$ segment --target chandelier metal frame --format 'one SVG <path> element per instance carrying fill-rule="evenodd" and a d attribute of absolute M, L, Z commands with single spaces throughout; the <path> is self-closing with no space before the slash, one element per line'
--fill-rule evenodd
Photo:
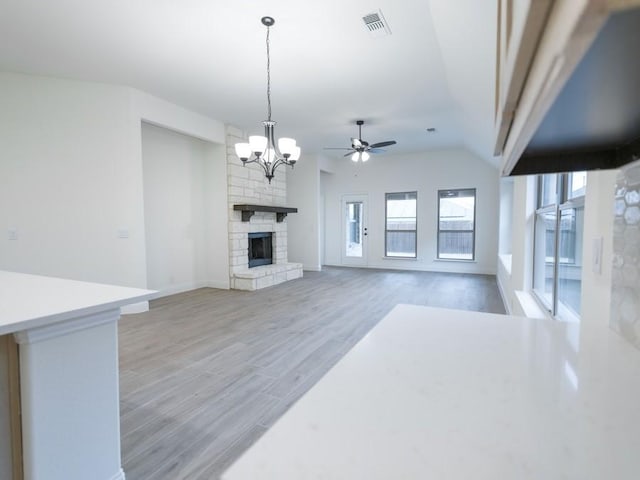
<path fill-rule="evenodd" d="M 294 139 L 290 138 L 280 138 L 276 144 L 274 130 L 276 122 L 272 120 L 270 63 L 270 27 L 274 25 L 275 21 L 272 17 L 266 16 L 261 19 L 261 23 L 267 27 L 266 42 L 267 64 L 267 120 L 263 121 L 264 131 L 264 136 L 249 136 L 249 143 L 236 143 L 235 150 L 237 155 L 245 166 L 250 163 L 258 163 L 264 171 L 266 177 L 270 184 L 277 168 L 281 165 L 287 165 L 293 167 L 298 160 L 301 152 Z"/>

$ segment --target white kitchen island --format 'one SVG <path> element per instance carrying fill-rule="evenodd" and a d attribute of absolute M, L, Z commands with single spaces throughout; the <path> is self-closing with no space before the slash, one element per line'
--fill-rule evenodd
<path fill-rule="evenodd" d="M 634 480 L 640 477 L 640 352 L 606 327 L 590 327 L 545 320 L 407 305 L 398 305 L 342 359 L 221 477 L 225 480 L 388 479 L 478 480 L 515 479 L 599 479 Z"/>
<path fill-rule="evenodd" d="M 19 346 L 19 365 L 24 479 L 32 480 L 124 480 L 120 456 L 117 324 L 121 306 L 148 300 L 154 295 L 154 291 L 0 271 L 0 335 L 13 334 Z"/>

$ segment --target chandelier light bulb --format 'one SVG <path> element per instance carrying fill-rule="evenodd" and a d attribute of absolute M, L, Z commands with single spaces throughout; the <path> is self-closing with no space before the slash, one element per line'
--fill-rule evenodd
<path fill-rule="evenodd" d="M 267 147 L 267 138 L 263 136 L 254 136 L 249 136 L 249 144 L 251 147 L 251 151 L 257 156 L 263 155 Z"/>
<path fill-rule="evenodd" d="M 353 162 L 357 162 L 359 159 L 359 152 L 356 151 L 351 157 L 351 159 Z"/>
<path fill-rule="evenodd" d="M 278 140 L 278 147 L 283 156 L 290 156 L 293 152 L 296 146 L 296 142 L 294 139 L 290 138 L 283 137 Z"/>
<path fill-rule="evenodd" d="M 289 159 L 291 162 L 295 162 L 300 159 L 301 149 L 299 146 L 295 146 L 293 152 L 290 157 Z"/>
<path fill-rule="evenodd" d="M 365 162 L 369 160 L 370 156 L 370 155 L 367 151 L 361 153 L 361 158 L 362 162 Z"/>
<path fill-rule="evenodd" d="M 235 146 L 236 155 L 242 160 L 245 161 L 251 156 L 252 151 L 251 147 L 249 143 L 236 143 Z"/>

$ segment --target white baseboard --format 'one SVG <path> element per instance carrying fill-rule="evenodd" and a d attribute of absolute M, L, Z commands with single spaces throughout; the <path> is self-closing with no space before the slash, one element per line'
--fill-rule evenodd
<path fill-rule="evenodd" d="M 468 265 L 463 262 L 450 262 L 442 261 L 442 266 L 438 265 L 437 267 L 417 265 L 411 265 L 409 261 L 406 265 L 395 265 L 386 263 L 374 264 L 370 264 L 365 266 L 349 265 L 325 263 L 326 266 L 344 267 L 351 268 L 363 268 L 387 270 L 395 270 L 418 271 L 428 272 L 447 273 L 473 274 L 486 275 L 496 275 L 496 270 L 492 267 L 478 267 L 476 262 L 472 268 L 461 268 L 462 265 Z M 447 265 L 449 263 L 452 265 Z"/>
<path fill-rule="evenodd" d="M 317 266 L 311 266 L 303 264 L 303 271 L 312 271 L 319 272 L 322 270 L 320 266 L 316 265 Z"/>
<path fill-rule="evenodd" d="M 169 287 L 158 289 L 158 292 L 154 298 L 160 298 L 189 291 L 195 290 L 201 288 L 206 288 L 211 286 L 210 282 L 204 281 L 200 282 L 186 283 L 175 285 Z M 219 288 L 217 287 L 211 287 L 213 288 Z"/>
<path fill-rule="evenodd" d="M 149 311 L 149 304 L 148 300 L 143 302 L 140 302 L 124 306 L 120 308 L 122 315 L 131 314 L 143 313 Z"/>
<path fill-rule="evenodd" d="M 226 289 L 226 290 L 230 289 L 230 284 L 228 279 L 226 282 L 222 281 L 212 281 L 208 282 L 206 286 L 210 288 L 222 289 Z"/>
<path fill-rule="evenodd" d="M 229 282 L 202 282 L 197 282 L 177 285 L 162 289 L 158 291 L 154 298 L 160 298 L 202 288 L 207 288 L 230 289 Z M 138 303 L 121 307 L 121 314 L 133 314 L 145 312 L 149 310 L 149 302 L 141 302 Z"/>
<path fill-rule="evenodd" d="M 209 287 L 208 282 L 204 281 L 200 282 L 193 282 L 174 285 L 160 290 L 158 297 L 162 297 L 172 295 L 189 291 L 201 288 Z"/>
<path fill-rule="evenodd" d="M 125 474 L 121 467 L 121 469 L 117 473 L 112 476 L 109 480 L 125 480 Z"/>
<path fill-rule="evenodd" d="M 507 315 L 512 315 L 511 306 L 510 302 L 509 302 L 499 275 L 496 275 L 496 280 L 499 292 L 505 309 Z"/>

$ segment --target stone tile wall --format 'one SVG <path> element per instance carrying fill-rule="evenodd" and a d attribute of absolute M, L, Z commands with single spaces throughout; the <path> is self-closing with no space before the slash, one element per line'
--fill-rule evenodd
<path fill-rule="evenodd" d="M 256 212 L 249 222 L 241 222 L 241 212 L 233 210 L 233 204 L 252 204 L 276 206 L 286 206 L 286 166 L 280 166 L 270 184 L 265 176 L 263 168 L 256 164 L 248 164 L 244 167 L 235 153 L 235 143 L 246 141 L 247 136 L 239 129 L 228 126 L 226 131 L 229 223 L 230 286 L 237 289 L 252 290 L 269 286 L 302 276 L 302 266 L 298 264 L 289 264 L 287 256 L 287 220 L 277 222 L 275 213 Z M 248 233 L 273 232 L 273 263 L 281 267 L 266 266 L 248 269 Z"/>
<path fill-rule="evenodd" d="M 640 349 L 640 160 L 621 169 L 616 182 L 615 213 L 613 240 L 613 258 L 611 312 L 611 327 Z"/>

